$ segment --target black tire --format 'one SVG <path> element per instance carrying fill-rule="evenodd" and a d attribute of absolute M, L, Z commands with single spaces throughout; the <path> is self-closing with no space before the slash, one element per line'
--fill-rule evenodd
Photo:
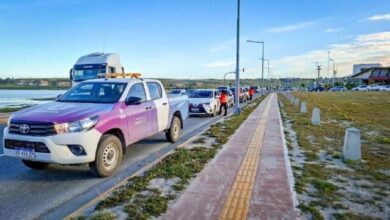
<path fill-rule="evenodd" d="M 23 164 L 28 167 L 32 169 L 35 169 L 39 170 L 44 169 L 49 165 L 48 163 L 33 161 L 26 160 L 22 160 Z"/>
<path fill-rule="evenodd" d="M 123 155 L 122 144 L 119 138 L 113 135 L 109 134 L 104 134 L 101 138 L 99 142 L 98 147 L 96 152 L 95 161 L 89 163 L 90 170 L 93 175 L 99 177 L 108 177 L 112 175 L 117 171 L 121 164 Z"/>
<path fill-rule="evenodd" d="M 180 119 L 176 116 L 173 116 L 172 121 L 170 127 L 165 133 L 166 138 L 168 142 L 174 143 L 179 140 L 180 136 L 181 127 L 181 123 Z"/>

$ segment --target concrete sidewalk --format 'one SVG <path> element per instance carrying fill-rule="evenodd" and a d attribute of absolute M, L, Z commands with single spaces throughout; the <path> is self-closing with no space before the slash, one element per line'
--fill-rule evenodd
<path fill-rule="evenodd" d="M 284 140 L 276 94 L 270 94 L 247 119 L 225 145 L 217 155 L 194 180 L 162 218 L 167 219 L 295 219 L 299 218 L 299 212 L 294 208 L 297 204 L 293 198 L 291 170 L 287 156 L 287 150 L 284 144 Z"/>

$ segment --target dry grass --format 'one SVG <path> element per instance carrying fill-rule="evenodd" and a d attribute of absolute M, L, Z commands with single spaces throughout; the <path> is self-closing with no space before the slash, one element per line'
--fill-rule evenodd
<path fill-rule="evenodd" d="M 355 92 L 333 93 L 328 92 L 324 93 L 292 93 L 296 97 L 307 102 L 308 114 L 300 113 L 298 107 L 292 105 L 284 96 L 278 95 L 284 106 L 284 123 L 291 123 L 293 130 L 297 132 L 296 139 L 300 149 L 304 152 L 305 162 L 298 167 L 292 156 L 293 169 L 296 180 L 296 190 L 302 203 L 302 211 L 311 213 L 315 218 L 339 218 L 344 215 L 349 217 L 356 213 L 375 218 L 388 218 L 390 214 L 390 141 L 390 93 L 384 92 Z M 342 158 L 342 148 L 345 131 L 347 127 L 355 127 L 360 130 L 362 138 L 362 162 L 345 161 Z M 310 122 L 311 113 L 314 106 L 321 109 L 321 126 L 313 126 Z"/>

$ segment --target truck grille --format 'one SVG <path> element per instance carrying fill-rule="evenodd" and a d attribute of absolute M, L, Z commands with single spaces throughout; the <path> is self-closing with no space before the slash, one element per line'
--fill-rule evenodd
<path fill-rule="evenodd" d="M 56 133 L 53 123 L 41 122 L 33 122 L 15 121 L 11 121 L 9 129 L 9 133 L 25 135 L 38 136 L 46 136 L 55 135 Z"/>
<path fill-rule="evenodd" d="M 4 143 L 5 143 L 4 147 L 7 149 L 11 149 L 14 150 L 18 148 L 34 149 L 36 152 L 45 153 L 50 153 L 50 151 L 44 143 L 40 142 L 21 141 L 17 140 L 5 139 Z"/>

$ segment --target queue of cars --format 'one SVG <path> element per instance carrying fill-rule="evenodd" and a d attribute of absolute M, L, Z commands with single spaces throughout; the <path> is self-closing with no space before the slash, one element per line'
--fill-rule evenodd
<path fill-rule="evenodd" d="M 119 168 L 127 146 L 148 137 L 161 132 L 165 132 L 166 139 L 171 142 L 176 142 L 180 136 L 180 132 L 184 125 L 184 121 L 188 116 L 188 108 L 189 102 L 187 96 L 167 96 L 162 83 L 157 80 L 133 78 L 114 78 L 110 79 L 97 79 L 87 80 L 79 83 L 60 96 L 54 101 L 21 110 L 12 114 L 4 131 L 3 149 L 6 156 L 19 158 L 28 167 L 35 169 L 44 169 L 49 163 L 64 164 L 88 164 L 92 173 L 99 177 L 106 177 L 111 175 Z"/>
<path fill-rule="evenodd" d="M 234 106 L 234 95 L 230 88 L 185 90 L 181 89 L 176 89 L 166 92 L 162 83 L 158 80 L 139 78 L 139 74 L 129 74 L 132 78 L 125 78 L 126 74 L 114 73 L 123 75 L 123 78 L 115 78 L 92 79 L 79 82 L 54 101 L 24 109 L 13 113 L 9 118 L 7 126 L 4 130 L 3 145 L 4 155 L 21 159 L 24 165 L 33 169 L 45 169 L 50 163 L 67 165 L 88 164 L 92 173 L 99 177 L 108 177 L 115 173 L 121 165 L 123 156 L 126 152 L 127 146 L 163 131 L 168 142 L 175 143 L 180 137 L 181 130 L 184 126 L 184 122 L 189 115 L 202 114 L 216 116 L 220 107 L 220 97 L 222 90 L 228 94 L 228 107 Z M 241 93 L 247 95 L 244 87 Z"/>
<path fill-rule="evenodd" d="M 390 91 L 390 85 L 385 85 L 371 84 L 369 85 L 362 85 L 351 88 L 351 91 Z M 346 87 L 342 86 L 337 86 L 333 87 L 328 90 L 326 90 L 323 86 L 319 85 L 319 86 L 312 87 L 308 87 L 308 91 L 311 92 L 320 92 L 324 91 L 337 92 L 344 92 L 349 90 Z"/>
<path fill-rule="evenodd" d="M 390 91 L 390 85 L 381 85 L 375 84 L 371 84 L 369 85 L 363 85 L 355 87 L 350 90 L 354 91 Z"/>

